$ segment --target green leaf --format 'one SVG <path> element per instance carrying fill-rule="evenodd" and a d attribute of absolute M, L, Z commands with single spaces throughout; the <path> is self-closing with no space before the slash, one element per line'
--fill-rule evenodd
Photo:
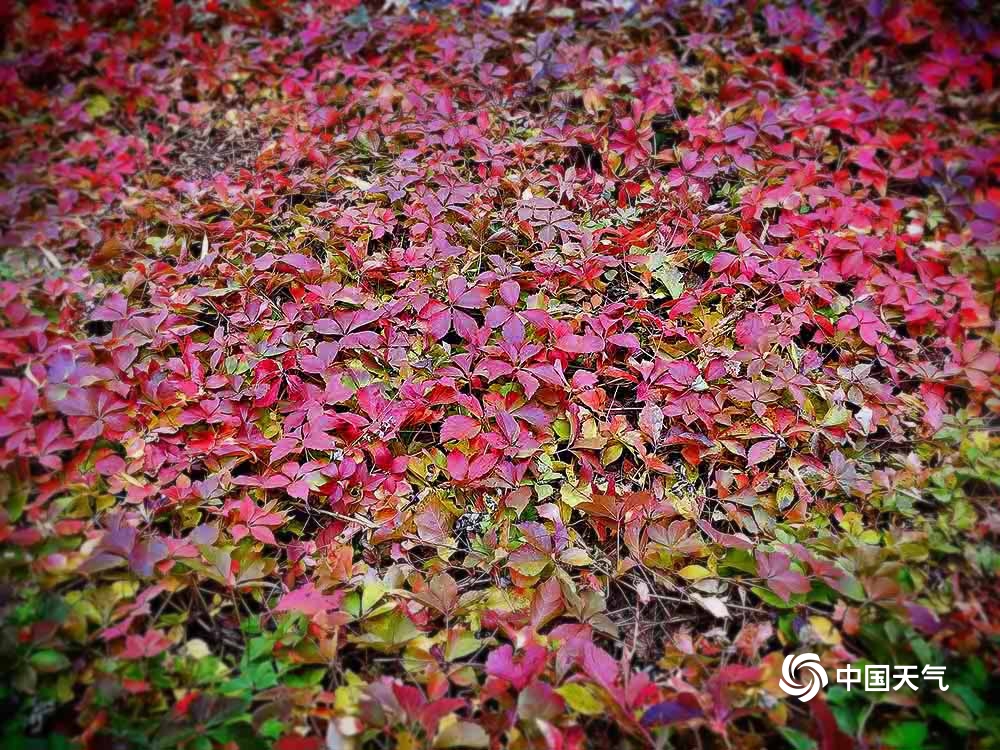
<path fill-rule="evenodd" d="M 60 671 L 69 667 L 70 663 L 69 659 L 59 651 L 49 649 L 36 652 L 28 659 L 31 666 L 39 672 L 46 673 L 52 673 Z"/>
<path fill-rule="evenodd" d="M 555 434 L 560 441 L 565 441 L 569 440 L 571 434 L 569 421 L 565 419 L 557 419 L 553 424 L 553 430 Z"/>
<path fill-rule="evenodd" d="M 384 595 L 386 590 L 384 585 L 378 581 L 365 584 L 362 591 L 361 600 L 361 610 L 362 614 L 370 612 L 371 610 Z"/>
<path fill-rule="evenodd" d="M 804 596 L 796 594 L 791 595 L 788 602 L 786 602 L 778 596 L 769 590 L 759 587 L 751 587 L 751 591 L 764 602 L 771 606 L 782 609 L 788 609 L 794 606 L 803 600 Z"/>
<path fill-rule="evenodd" d="M 801 731 L 788 727 L 779 727 L 779 731 L 783 737 L 794 750 L 814 750 L 817 746 L 816 741 Z"/>
<path fill-rule="evenodd" d="M 364 643 L 383 651 L 391 651 L 396 650 L 420 635 L 420 631 L 412 621 L 402 612 L 396 611 L 377 618 L 368 623 L 366 633 L 353 639 L 355 642 Z"/>
<path fill-rule="evenodd" d="M 274 645 L 274 640 L 267 636 L 261 636 L 250 639 L 248 646 L 248 656 L 251 661 L 256 661 L 263 657 L 268 656 L 272 653 Z"/>
<path fill-rule="evenodd" d="M 882 736 L 882 741 L 889 746 L 903 750 L 918 750 L 923 747 L 928 734 L 928 729 L 925 723 L 912 721 L 896 724 Z"/>

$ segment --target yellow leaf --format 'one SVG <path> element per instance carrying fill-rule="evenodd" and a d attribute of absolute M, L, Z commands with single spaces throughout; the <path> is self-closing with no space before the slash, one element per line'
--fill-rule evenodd
<path fill-rule="evenodd" d="M 841 405 L 833 405 L 826 414 L 821 422 L 821 426 L 827 427 L 838 426 L 846 423 L 850 420 L 851 412 L 845 407 Z"/>
<path fill-rule="evenodd" d="M 878 531 L 874 530 L 867 530 L 860 534 L 859 538 L 862 543 L 872 545 L 879 545 L 881 537 Z"/>
<path fill-rule="evenodd" d="M 829 619 L 821 616 L 812 616 L 808 618 L 810 626 L 818 638 L 826 645 L 837 645 L 841 643 L 841 637 L 840 633 Z"/>
<path fill-rule="evenodd" d="M 540 575 L 551 561 L 548 557 L 534 560 L 527 560 L 509 563 L 509 566 L 525 577 L 532 577 Z"/>
<path fill-rule="evenodd" d="M 211 655 L 211 651 L 205 641 L 195 638 L 186 641 L 183 648 L 187 655 L 195 659 L 203 659 Z"/>
<path fill-rule="evenodd" d="M 788 483 L 783 483 L 778 489 L 776 493 L 776 498 L 779 510 L 784 511 L 792 505 L 795 499 L 794 487 Z"/>
<path fill-rule="evenodd" d="M 711 576 L 713 574 L 704 566 L 692 564 L 685 567 L 678 571 L 678 575 L 688 580 L 695 581 L 699 581 Z"/>
<path fill-rule="evenodd" d="M 568 683 L 555 690 L 566 702 L 572 710 L 580 714 L 591 716 L 603 714 L 606 709 L 604 704 L 594 690 L 586 685 L 579 683 Z"/>
<path fill-rule="evenodd" d="M 583 91 L 583 102 L 585 110 L 590 114 L 596 114 L 605 108 L 606 104 L 603 96 L 595 88 L 589 88 Z"/>
<path fill-rule="evenodd" d="M 686 519 L 691 520 L 695 520 L 698 516 L 698 511 L 696 503 L 691 497 L 684 495 L 674 495 L 669 498 L 671 503 L 680 515 Z"/>
<path fill-rule="evenodd" d="M 560 489 L 560 496 L 562 501 L 571 507 L 574 507 L 590 500 L 590 496 L 584 493 L 569 483 L 563 483 Z"/>
<path fill-rule="evenodd" d="M 848 512 L 843 515 L 840 521 L 840 525 L 848 534 L 859 535 L 863 530 L 863 524 L 860 514 L 853 512 Z"/>
<path fill-rule="evenodd" d="M 361 609 L 362 613 L 366 613 L 370 611 L 375 604 L 382 598 L 386 590 L 384 585 L 379 581 L 373 581 L 364 585 L 361 598 Z"/>
<path fill-rule="evenodd" d="M 540 485 L 535 485 L 534 490 L 539 502 L 543 502 L 554 493 L 554 489 L 551 485 L 545 484 L 538 484 Z"/>
<path fill-rule="evenodd" d="M 592 563 L 592 559 L 583 549 L 577 548 L 569 548 L 559 555 L 560 562 L 570 565 L 577 566 L 584 566 Z"/>
<path fill-rule="evenodd" d="M 620 458 L 623 452 L 623 447 L 620 443 L 616 443 L 609 446 L 602 451 L 602 465 L 607 466 L 611 465 Z"/>
<path fill-rule="evenodd" d="M 346 683 L 337 688 L 334 693 L 335 697 L 334 705 L 338 712 L 345 713 L 356 712 L 359 701 L 363 694 L 366 684 L 353 672 L 347 671 L 345 676 Z"/>
<path fill-rule="evenodd" d="M 589 418 L 584 420 L 581 426 L 581 431 L 574 443 L 574 447 L 578 448 L 594 450 L 600 450 L 604 448 L 607 443 L 607 438 L 601 435 L 596 420 Z"/>
<path fill-rule="evenodd" d="M 490 743 L 489 736 L 481 726 L 472 722 L 458 720 L 454 714 L 450 714 L 442 719 L 439 725 L 439 730 L 433 744 L 433 748 L 488 748 Z"/>
<path fill-rule="evenodd" d="M 95 119 L 102 117 L 112 109 L 109 101 L 104 95 L 95 95 L 89 99 L 86 105 L 87 112 Z"/>
<path fill-rule="evenodd" d="M 460 659 L 473 653 L 478 649 L 481 643 L 473 634 L 467 631 L 464 631 L 454 636 L 449 635 L 448 641 L 445 648 L 445 657 L 448 661 L 452 661 Z"/>

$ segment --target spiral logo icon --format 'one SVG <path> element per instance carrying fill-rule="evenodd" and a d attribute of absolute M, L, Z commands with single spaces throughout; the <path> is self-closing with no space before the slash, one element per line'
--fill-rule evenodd
<path fill-rule="evenodd" d="M 798 655 L 789 655 L 785 657 L 782 666 L 782 676 L 779 683 L 780 687 L 786 694 L 797 697 L 803 702 L 807 702 L 816 696 L 828 683 L 828 677 L 820 662 L 819 656 L 812 653 L 803 653 Z M 800 673 L 804 673 L 804 682 L 799 682 Z"/>

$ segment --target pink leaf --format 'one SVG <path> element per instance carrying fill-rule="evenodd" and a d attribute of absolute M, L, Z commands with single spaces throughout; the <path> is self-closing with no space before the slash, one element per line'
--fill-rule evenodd
<path fill-rule="evenodd" d="M 313 272 L 320 271 L 322 267 L 313 257 L 298 253 L 290 253 L 277 258 L 277 262 L 283 264 L 290 266 L 298 271 L 307 272 Z"/>
<path fill-rule="evenodd" d="M 608 339 L 609 343 L 619 347 L 630 349 L 637 349 L 641 347 L 638 339 L 634 334 L 628 333 L 624 333 L 611 336 Z"/>
<path fill-rule="evenodd" d="M 748 465 L 755 465 L 766 461 L 772 458 L 775 454 L 778 441 L 773 439 L 760 441 L 754 444 L 749 450 L 747 455 L 748 459 Z"/>
<path fill-rule="evenodd" d="M 513 308 L 517 303 L 520 295 L 520 285 L 515 281 L 504 281 L 500 287 L 500 295 L 505 304 Z"/>
<path fill-rule="evenodd" d="M 495 467 L 499 460 L 499 454 L 491 452 L 477 456 L 472 462 L 469 468 L 468 475 L 469 480 L 479 479 L 488 473 Z"/>
<path fill-rule="evenodd" d="M 453 440 L 466 440 L 476 436 L 480 433 L 481 427 L 479 421 L 473 418 L 462 415 L 454 415 L 448 417 L 443 423 L 441 429 L 441 442 L 447 442 Z"/>
<path fill-rule="evenodd" d="M 650 402 L 645 405 L 640 413 L 639 420 L 639 427 L 643 434 L 647 436 L 654 445 L 658 443 L 662 433 L 664 422 L 664 416 L 662 408 Z"/>
<path fill-rule="evenodd" d="M 534 680 L 545 668 L 549 652 L 543 647 L 533 643 L 525 647 L 523 655 L 515 659 L 513 648 L 509 645 L 504 645 L 491 652 L 487 659 L 486 668 L 487 674 L 507 681 L 517 690 L 521 690 Z"/>
<path fill-rule="evenodd" d="M 276 612 L 284 612 L 295 611 L 311 616 L 338 608 L 343 597 L 343 594 L 325 595 L 318 591 L 311 581 L 298 588 L 285 594 L 274 608 Z"/>
<path fill-rule="evenodd" d="M 293 453 L 297 453 L 300 443 L 295 437 L 282 437 L 275 445 L 270 453 L 269 462 L 273 464 Z"/>
<path fill-rule="evenodd" d="M 565 352 L 581 354 L 590 353 L 595 353 L 603 351 L 605 347 L 604 342 L 600 337 L 592 334 L 579 335 L 573 334 L 565 334 L 559 338 L 556 344 L 557 348 Z"/>
<path fill-rule="evenodd" d="M 612 693 L 615 694 L 615 682 L 619 673 L 619 664 L 608 654 L 593 643 L 586 643 L 581 659 L 581 667 L 588 677 Z"/>
<path fill-rule="evenodd" d="M 787 602 L 793 593 L 803 594 L 808 593 L 811 587 L 808 579 L 802 574 L 791 568 L 791 559 L 783 553 L 756 552 L 756 558 L 758 575 L 765 580 L 769 588 L 782 599 Z"/>
<path fill-rule="evenodd" d="M 257 540 L 267 544 L 276 544 L 275 537 L 269 528 L 265 526 L 251 526 L 250 531 L 251 535 Z"/>
<path fill-rule="evenodd" d="M 468 459 L 461 451 L 453 450 L 448 454 L 447 461 L 447 465 L 449 473 L 454 480 L 459 481 L 465 480 L 469 469 L 469 463 Z"/>

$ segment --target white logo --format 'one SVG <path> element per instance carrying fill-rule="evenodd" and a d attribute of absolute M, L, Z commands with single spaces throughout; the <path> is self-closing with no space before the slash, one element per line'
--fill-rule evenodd
<path fill-rule="evenodd" d="M 798 655 L 789 655 L 785 657 L 782 666 L 782 676 L 779 683 L 780 688 L 789 695 L 798 697 L 800 701 L 807 702 L 816 696 L 828 683 L 828 675 L 821 665 L 819 657 L 812 653 L 803 653 Z M 803 684 L 797 681 L 801 670 L 807 673 L 806 680 Z"/>

